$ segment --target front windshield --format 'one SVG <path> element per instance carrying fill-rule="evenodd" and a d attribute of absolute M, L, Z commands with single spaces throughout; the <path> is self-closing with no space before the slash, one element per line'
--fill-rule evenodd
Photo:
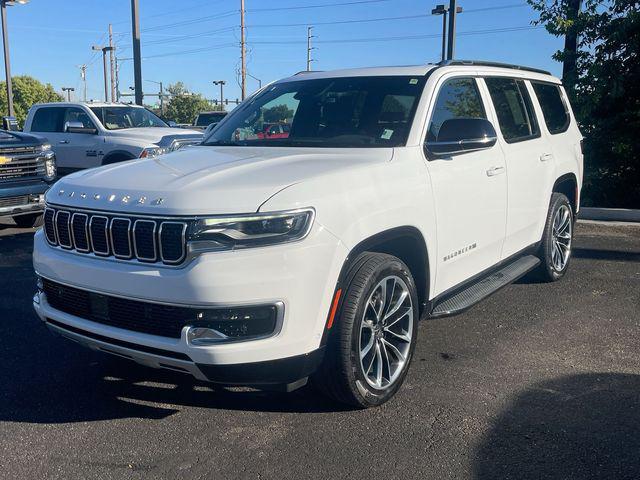
<path fill-rule="evenodd" d="M 198 126 L 202 126 L 206 127 L 212 123 L 219 122 L 226 114 L 226 112 L 215 112 L 213 113 L 202 113 L 198 115 L 195 125 Z"/>
<path fill-rule="evenodd" d="M 381 76 L 377 77 L 347 77 L 294 81 L 275 84 L 243 104 L 214 129 L 205 141 L 205 145 L 336 147 L 391 147 L 405 144 L 425 80 L 424 76 Z"/>
<path fill-rule="evenodd" d="M 111 107 L 91 107 L 91 109 L 107 130 L 114 130 L 132 128 L 157 127 L 168 127 L 166 123 L 154 114 L 145 108 L 125 106 L 115 106 Z"/>

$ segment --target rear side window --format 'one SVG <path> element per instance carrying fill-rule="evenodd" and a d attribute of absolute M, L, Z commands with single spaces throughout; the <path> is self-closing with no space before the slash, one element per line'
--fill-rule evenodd
<path fill-rule="evenodd" d="M 428 132 L 428 141 L 436 141 L 440 129 L 443 123 L 447 120 L 457 118 L 481 118 L 486 119 L 485 110 L 474 78 L 455 78 L 447 81 L 443 84 L 439 91 Z"/>
<path fill-rule="evenodd" d="M 540 131 L 532 105 L 531 99 L 526 88 L 525 81 L 508 78 L 493 77 L 485 79 L 493 103 L 496 111 L 501 132 L 507 144 L 539 137 Z"/>
<path fill-rule="evenodd" d="M 63 132 L 63 122 L 66 108 L 62 107 L 44 107 L 39 109 L 35 112 L 31 127 L 31 131 L 36 132 Z"/>
<path fill-rule="evenodd" d="M 551 134 L 561 133 L 567 130 L 570 122 L 568 110 L 561 94 L 559 86 L 547 83 L 532 82 L 533 88 L 542 110 L 546 126 Z"/>

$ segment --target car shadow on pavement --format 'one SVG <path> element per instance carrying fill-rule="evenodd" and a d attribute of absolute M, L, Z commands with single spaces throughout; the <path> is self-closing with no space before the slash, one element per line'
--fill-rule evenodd
<path fill-rule="evenodd" d="M 574 258 L 588 259 L 612 261 L 629 262 L 640 262 L 640 252 L 612 250 L 577 247 L 572 248 L 572 254 Z"/>
<path fill-rule="evenodd" d="M 290 394 L 242 389 L 229 389 L 198 381 L 185 374 L 141 366 L 132 362 L 89 350 L 49 332 L 33 311 L 32 296 L 35 289 L 35 277 L 32 265 L 32 252 L 33 232 L 0 236 L 0 421 L 40 423 L 81 422 L 133 417 L 155 419 L 167 417 L 186 407 L 256 411 L 299 412 L 319 412 L 344 410 L 342 406 L 324 399 L 306 387 Z"/>
<path fill-rule="evenodd" d="M 475 455 L 474 473 L 477 480 L 511 479 L 525 480 L 554 479 L 636 479 L 640 477 L 640 375 L 616 373 L 597 373 L 568 376 L 536 384 L 522 393 L 504 410 L 482 442 Z"/>

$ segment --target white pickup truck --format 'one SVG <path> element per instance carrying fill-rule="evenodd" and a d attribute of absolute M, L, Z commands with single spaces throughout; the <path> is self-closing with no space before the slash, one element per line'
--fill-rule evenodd
<path fill-rule="evenodd" d="M 140 106 L 111 103 L 47 103 L 35 105 L 31 108 L 25 121 L 24 132 L 37 134 L 48 139 L 56 155 L 59 172 L 64 174 L 81 169 L 110 164 L 132 159 L 152 157 L 178 149 L 186 145 L 199 143 L 202 139 L 202 132 L 171 127 L 150 111 Z"/>

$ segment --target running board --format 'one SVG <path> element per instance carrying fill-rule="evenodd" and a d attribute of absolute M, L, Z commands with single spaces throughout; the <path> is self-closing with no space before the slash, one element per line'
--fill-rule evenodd
<path fill-rule="evenodd" d="M 528 255 L 522 257 L 487 275 L 463 289 L 446 296 L 440 300 L 436 302 L 431 312 L 430 318 L 454 315 L 462 312 L 495 292 L 501 288 L 515 281 L 536 267 L 540 264 L 540 259 L 532 255 Z"/>

